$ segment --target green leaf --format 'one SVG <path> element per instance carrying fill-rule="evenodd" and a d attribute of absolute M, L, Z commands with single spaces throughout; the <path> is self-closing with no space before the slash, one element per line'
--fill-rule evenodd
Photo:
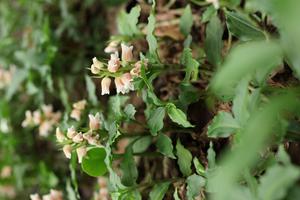
<path fill-rule="evenodd" d="M 155 25 L 156 22 L 155 17 L 153 12 L 152 11 L 148 18 L 148 24 L 146 29 L 147 29 L 146 39 L 148 43 L 149 49 L 149 51 L 151 58 L 157 61 L 158 61 L 157 47 L 158 47 L 157 41 L 154 35 Z"/>
<path fill-rule="evenodd" d="M 174 200 L 180 200 L 178 193 L 178 190 L 176 186 L 175 191 L 173 195 Z"/>
<path fill-rule="evenodd" d="M 131 186 L 135 184 L 138 177 L 138 173 L 137 169 L 133 155 L 133 151 L 131 147 L 129 146 L 128 146 L 124 155 L 124 157 L 120 167 L 122 171 L 122 175 L 121 180 L 123 185 L 124 184 L 126 186 Z"/>
<path fill-rule="evenodd" d="M 283 199 L 286 195 L 288 191 L 289 188 L 296 182 L 299 177 L 300 173 L 299 169 L 293 166 L 289 165 L 290 166 L 275 165 L 267 170 L 266 174 L 263 175 L 260 179 L 260 186 L 259 184 L 258 192 L 260 199 L 267 200 L 278 200 Z"/>
<path fill-rule="evenodd" d="M 116 118 L 119 119 L 122 117 L 122 108 L 128 99 L 130 97 L 126 96 L 117 95 L 115 96 L 111 96 L 109 100 L 109 103 L 110 115 L 111 113 L 110 117 L 115 120 Z"/>
<path fill-rule="evenodd" d="M 150 111 L 150 115 L 148 121 L 148 125 L 150 129 L 151 134 L 154 136 L 156 136 L 158 131 L 159 131 L 163 128 L 164 124 L 163 119 L 164 121 L 165 113 L 165 108 L 163 107 L 159 107 L 154 110 L 152 110 Z"/>
<path fill-rule="evenodd" d="M 135 107 L 131 104 L 130 104 L 126 105 L 126 106 L 124 110 L 124 114 L 125 113 L 128 119 L 130 119 L 134 120 L 135 119 L 134 114 L 135 116 L 136 111 Z"/>
<path fill-rule="evenodd" d="M 222 56 L 221 56 L 223 45 L 222 38 L 223 32 L 223 28 L 220 20 L 217 15 L 214 15 L 210 20 L 206 28 L 206 36 L 204 45 L 204 49 L 208 60 L 212 65 L 217 66 L 221 63 Z"/>
<path fill-rule="evenodd" d="M 194 174 L 190 176 L 186 179 L 187 185 L 187 194 L 188 200 L 193 200 L 200 194 L 201 190 L 205 185 L 205 179 L 198 175 Z"/>
<path fill-rule="evenodd" d="M 219 70 L 213 78 L 211 82 L 211 87 L 214 92 L 220 97 L 228 99 L 228 97 L 232 97 L 235 91 L 236 86 L 242 78 L 249 75 L 253 75 L 257 69 L 272 66 L 273 68 L 277 66 L 281 63 L 282 55 L 282 51 L 280 47 L 277 43 L 268 41 L 256 41 L 254 42 L 248 42 L 240 45 L 233 49 L 227 57 L 223 65 L 219 69 Z"/>
<path fill-rule="evenodd" d="M 77 200 L 76 195 L 76 193 L 74 189 L 72 188 L 70 180 L 68 178 L 66 185 L 66 189 L 67 195 L 69 200 Z"/>
<path fill-rule="evenodd" d="M 106 153 L 104 148 L 96 147 L 98 148 L 93 148 L 89 150 L 88 151 L 86 156 L 84 156 L 81 166 L 84 172 L 91 176 L 93 176 L 95 177 L 104 175 L 107 171 L 107 169 L 104 160 L 106 156 Z"/>
<path fill-rule="evenodd" d="M 152 141 L 152 137 L 149 135 L 142 137 L 136 141 L 134 143 L 132 147 L 133 151 L 133 153 L 141 153 L 147 150 L 150 145 L 151 145 Z"/>
<path fill-rule="evenodd" d="M 233 118 L 231 114 L 223 111 L 220 111 L 213 119 L 212 123 L 208 126 L 208 130 L 207 133 L 208 137 L 217 138 L 224 137 L 228 137 L 232 134 L 236 132 L 240 127 L 236 120 Z"/>
<path fill-rule="evenodd" d="M 211 5 L 207 7 L 203 13 L 201 17 L 201 21 L 202 23 L 206 23 L 206 22 L 210 21 L 211 18 L 216 15 L 217 11 L 214 7 L 215 6 Z"/>
<path fill-rule="evenodd" d="M 92 80 L 89 76 L 85 75 L 86 85 L 86 86 L 88 93 L 89 100 L 91 101 L 93 105 L 97 105 L 96 87 L 95 86 Z"/>
<path fill-rule="evenodd" d="M 197 157 L 194 157 L 193 159 L 193 163 L 195 168 L 198 175 L 204 175 L 205 173 L 205 168 L 204 167 L 200 162 Z"/>
<path fill-rule="evenodd" d="M 158 136 L 157 140 L 156 145 L 158 149 L 158 151 L 164 155 L 169 157 L 175 159 L 175 157 L 173 153 L 173 148 L 172 141 L 167 135 L 160 133 Z"/>
<path fill-rule="evenodd" d="M 196 81 L 198 78 L 198 72 L 199 64 L 194 58 L 193 60 L 192 54 L 192 50 L 189 48 L 184 48 L 183 52 L 180 59 L 181 64 L 185 66 L 185 70 L 186 72 L 184 80 L 184 82 L 186 82 L 191 81 L 189 80 Z"/>
<path fill-rule="evenodd" d="M 182 104 L 185 109 L 186 109 L 189 104 L 190 106 L 190 104 L 198 101 L 200 97 L 200 94 L 199 89 L 198 89 L 191 84 L 189 83 L 181 83 L 179 87 L 180 89 L 179 99 L 181 104 Z"/>
<path fill-rule="evenodd" d="M 131 9 L 130 13 L 125 13 L 125 11 L 121 11 L 117 18 L 117 22 L 118 28 L 120 34 L 125 35 L 131 36 L 139 34 L 140 32 L 137 26 L 139 15 L 140 17 L 140 13 L 141 9 L 140 6 L 136 6 Z"/>
<path fill-rule="evenodd" d="M 164 198 L 165 194 L 167 191 L 169 187 L 170 183 L 171 182 L 162 182 L 164 183 L 159 183 L 154 186 L 149 195 L 149 199 L 152 200 L 162 200 Z"/>
<path fill-rule="evenodd" d="M 186 128 L 190 127 L 194 127 L 187 119 L 187 118 L 184 112 L 177 108 L 176 107 L 174 104 L 170 103 L 169 102 L 166 106 L 167 112 L 172 121 Z"/>
<path fill-rule="evenodd" d="M 177 140 L 176 149 L 176 154 L 178 158 L 177 162 L 179 166 L 181 173 L 185 176 L 189 176 L 192 172 L 191 168 L 192 160 L 192 155 L 189 150 L 186 149 L 181 143 L 179 139 Z"/>
<path fill-rule="evenodd" d="M 248 17 L 237 12 L 225 11 L 227 27 L 232 34 L 233 35 L 240 39 L 240 40 L 245 41 L 257 39 L 262 39 L 265 37 L 263 31 L 253 22 Z"/>
<path fill-rule="evenodd" d="M 9 101 L 17 91 L 21 85 L 22 83 L 26 78 L 28 74 L 26 70 L 22 69 L 19 69 L 14 73 L 13 78 L 7 89 L 5 96 L 6 100 L 8 100 Z"/>
<path fill-rule="evenodd" d="M 193 18 L 192 11 L 190 5 L 187 5 L 184 10 L 182 15 L 180 19 L 180 30 L 185 36 L 189 35 L 190 32 L 193 25 Z"/>
<path fill-rule="evenodd" d="M 208 168 L 211 169 L 215 167 L 216 163 L 216 154 L 213 148 L 213 144 L 214 143 L 210 142 L 210 146 L 207 152 Z"/>

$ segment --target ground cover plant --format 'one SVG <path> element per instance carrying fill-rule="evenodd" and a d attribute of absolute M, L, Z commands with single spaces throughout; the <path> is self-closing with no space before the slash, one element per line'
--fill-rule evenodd
<path fill-rule="evenodd" d="M 300 90 L 299 86 L 300 70 L 300 44 L 299 35 L 300 3 L 296 0 L 155 0 L 111 0 L 68 1 L 64 0 L 1 0 L 0 8 L 0 199 L 60 200 L 64 199 L 75 200 L 83 199 L 106 200 L 172 199 L 179 200 L 300 200 L 300 145 Z"/>

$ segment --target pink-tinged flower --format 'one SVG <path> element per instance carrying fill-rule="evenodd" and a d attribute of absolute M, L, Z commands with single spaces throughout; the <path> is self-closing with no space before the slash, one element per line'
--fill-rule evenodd
<path fill-rule="evenodd" d="M 80 101 L 79 101 L 75 103 L 73 103 L 73 108 L 79 110 L 84 110 L 87 103 L 85 99 Z"/>
<path fill-rule="evenodd" d="M 31 200 L 41 200 L 40 196 L 38 195 L 40 194 L 31 194 L 30 197 Z"/>
<path fill-rule="evenodd" d="M 52 129 L 52 125 L 51 121 L 44 121 L 40 124 L 39 129 L 39 135 L 45 137 L 49 135 L 49 133 Z"/>
<path fill-rule="evenodd" d="M 72 150 L 72 146 L 70 145 L 64 145 L 63 147 L 63 151 L 66 157 L 66 158 L 71 159 Z"/>
<path fill-rule="evenodd" d="M 57 190 L 51 189 L 50 192 L 50 194 L 52 198 L 52 200 L 63 200 L 63 193 L 62 192 Z"/>
<path fill-rule="evenodd" d="M 93 64 L 91 66 L 91 72 L 94 74 L 98 74 L 100 71 L 102 67 L 103 69 L 103 63 L 99 61 L 95 56 L 92 60 L 93 62 Z"/>
<path fill-rule="evenodd" d="M 101 95 L 108 94 L 110 93 L 110 90 L 109 90 L 111 82 L 111 79 L 107 77 L 104 77 L 101 82 Z"/>
<path fill-rule="evenodd" d="M 9 166 L 4 166 L 1 170 L 1 172 L 0 177 L 3 178 L 7 178 L 11 176 L 12 174 L 12 168 Z"/>
<path fill-rule="evenodd" d="M 117 71 L 119 69 L 120 65 L 120 61 L 119 57 L 118 52 L 113 53 L 115 54 L 111 54 L 111 57 L 109 61 L 108 62 L 108 71 L 113 72 L 113 73 Z"/>
<path fill-rule="evenodd" d="M 98 181 L 98 184 L 100 188 L 104 188 L 107 187 L 107 179 L 104 177 L 99 177 L 97 183 Z"/>
<path fill-rule="evenodd" d="M 133 56 L 132 49 L 133 51 L 133 46 L 128 46 L 122 43 L 121 46 L 122 51 L 122 55 L 121 58 L 122 56 L 122 61 L 127 62 L 129 62 L 133 60 Z"/>
<path fill-rule="evenodd" d="M 64 134 L 63 133 L 58 126 L 56 129 L 56 137 L 57 141 L 61 143 L 62 142 L 66 139 Z"/>
<path fill-rule="evenodd" d="M 98 113 L 96 113 L 96 115 L 89 114 L 88 117 L 89 115 L 89 126 L 90 130 L 98 130 L 100 127 L 100 114 Z"/>
<path fill-rule="evenodd" d="M 72 127 L 68 128 L 67 133 L 67 137 L 71 139 L 77 134 L 75 129 L 73 125 Z"/>
<path fill-rule="evenodd" d="M 42 200 L 54 200 L 51 195 L 52 194 L 47 194 L 42 196 Z"/>
<path fill-rule="evenodd" d="M 73 109 L 71 112 L 70 117 L 78 121 L 80 121 L 81 116 L 81 112 L 83 111 L 77 109 Z"/>
<path fill-rule="evenodd" d="M 33 112 L 33 121 L 35 125 L 37 125 L 41 123 L 42 119 L 41 112 L 38 110 L 37 110 Z"/>
<path fill-rule="evenodd" d="M 52 105 L 42 105 L 41 108 L 45 116 L 45 117 L 50 118 L 51 118 L 51 117 L 53 113 L 53 109 Z"/>
<path fill-rule="evenodd" d="M 77 147 L 76 151 L 78 158 L 78 162 L 81 163 L 84 156 L 86 155 L 87 151 L 86 147 L 84 146 L 82 146 L 78 148 Z"/>
<path fill-rule="evenodd" d="M 23 122 L 22 123 L 22 127 L 26 127 L 32 125 L 33 123 L 33 119 L 32 112 L 28 110 L 25 112 L 25 118 Z"/>
<path fill-rule="evenodd" d="M 61 117 L 61 112 L 54 112 L 56 113 L 52 113 L 51 120 L 51 122 L 55 124 L 58 123 Z"/>
<path fill-rule="evenodd" d="M 115 83 L 117 93 L 120 93 L 125 94 L 126 90 L 125 89 L 123 81 L 122 83 L 122 78 L 120 77 L 116 77 L 114 81 Z"/>
<path fill-rule="evenodd" d="M 78 133 L 72 138 L 73 142 L 78 143 L 79 143 L 83 141 L 83 137 L 82 133 Z"/>
<path fill-rule="evenodd" d="M 124 73 L 121 77 L 121 79 L 124 85 L 125 91 L 127 92 L 131 90 L 134 90 L 134 85 L 133 87 L 132 80 L 133 80 L 131 74 L 129 73 Z"/>
<path fill-rule="evenodd" d="M 118 51 L 118 47 L 117 49 L 119 43 L 115 41 L 111 41 L 108 45 L 104 50 L 105 53 L 113 53 Z"/>

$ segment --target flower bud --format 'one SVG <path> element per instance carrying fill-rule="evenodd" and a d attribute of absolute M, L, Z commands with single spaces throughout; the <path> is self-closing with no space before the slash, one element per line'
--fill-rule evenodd
<path fill-rule="evenodd" d="M 40 194 L 31 194 L 30 197 L 31 200 L 41 200 L 40 196 L 38 195 Z"/>
<path fill-rule="evenodd" d="M 84 110 L 87 103 L 85 99 L 82 100 L 75 103 L 73 103 L 73 108 L 79 110 Z"/>
<path fill-rule="evenodd" d="M 61 143 L 62 142 L 66 139 L 64 134 L 63 133 L 58 126 L 56 129 L 56 137 L 57 141 Z"/>
<path fill-rule="evenodd" d="M 121 58 L 122 56 L 122 61 L 127 62 L 129 62 L 133 60 L 133 56 L 132 49 L 133 51 L 133 46 L 128 46 L 122 43 L 121 46 L 122 51 L 122 55 Z"/>
<path fill-rule="evenodd" d="M 87 151 L 86 147 L 84 146 L 77 148 L 76 150 L 78 158 L 78 162 L 81 163 L 84 156 L 86 155 Z"/>
<path fill-rule="evenodd" d="M 100 71 L 102 67 L 103 69 L 103 63 L 99 61 L 95 56 L 92 60 L 93 60 L 93 64 L 91 66 L 91 72 L 94 74 L 98 74 Z"/>
<path fill-rule="evenodd" d="M 71 139 L 77 134 L 75 129 L 73 125 L 72 127 L 68 128 L 67 133 L 67 137 Z"/>
<path fill-rule="evenodd" d="M 89 126 L 91 130 L 98 130 L 100 127 L 100 117 L 99 113 L 95 113 L 97 114 L 93 116 L 92 114 L 89 114 Z"/>
<path fill-rule="evenodd" d="M 111 83 L 111 79 L 107 77 L 106 77 L 102 79 L 101 84 L 101 95 L 108 94 L 110 93 L 109 88 Z"/>
<path fill-rule="evenodd" d="M 118 51 L 117 45 L 118 47 L 118 42 L 114 41 L 111 41 L 108 45 L 104 50 L 105 53 L 113 53 Z"/>
<path fill-rule="evenodd" d="M 70 145 L 64 145 L 63 147 L 63 151 L 66 157 L 66 158 L 71 159 L 72 150 L 72 146 Z"/>
<path fill-rule="evenodd" d="M 79 133 L 77 134 L 72 138 L 73 142 L 78 143 L 82 142 L 83 141 L 83 137 L 82 133 Z"/>
<path fill-rule="evenodd" d="M 81 110 L 75 109 L 74 108 L 71 112 L 70 117 L 78 121 L 80 121 L 81 115 Z"/>
<path fill-rule="evenodd" d="M 115 54 L 111 54 L 111 57 L 109 61 L 108 62 L 108 71 L 115 73 L 113 72 L 115 72 L 119 69 L 120 65 L 120 60 L 118 54 L 118 52 L 113 53 Z"/>

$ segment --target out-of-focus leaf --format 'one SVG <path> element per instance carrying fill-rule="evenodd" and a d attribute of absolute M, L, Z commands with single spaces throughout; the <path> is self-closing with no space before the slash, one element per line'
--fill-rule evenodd
<path fill-rule="evenodd" d="M 281 61 L 282 57 L 282 51 L 280 47 L 277 43 L 274 42 L 258 41 L 242 44 L 233 49 L 227 57 L 222 67 L 219 68 L 219 70 L 214 77 L 211 83 L 212 90 L 219 96 L 227 99 L 231 97 L 234 93 L 237 83 L 244 77 L 249 75 L 253 75 L 256 70 L 257 69 L 272 66 L 273 68 L 277 66 Z"/>
<path fill-rule="evenodd" d="M 93 105 L 96 105 L 97 104 L 96 89 L 95 85 L 92 80 L 89 76 L 85 75 L 86 86 L 88 93 L 89 100 L 91 101 Z"/>
<path fill-rule="evenodd" d="M 130 13 L 125 13 L 125 11 L 121 11 L 117 18 L 118 29 L 120 34 L 125 35 L 132 36 L 140 33 L 140 32 L 137 26 L 139 15 L 140 17 L 140 13 L 141 9 L 140 6 L 135 6 L 135 7 L 131 9 Z"/>
<path fill-rule="evenodd" d="M 180 200 L 178 193 L 178 189 L 176 188 L 175 187 L 175 191 L 173 195 L 174 200 Z"/>
<path fill-rule="evenodd" d="M 187 119 L 187 118 L 184 112 L 177 108 L 176 107 L 174 104 L 170 103 L 169 102 L 166 106 L 167 112 L 171 120 L 176 123 L 182 126 L 187 128 L 190 127 L 194 127 Z"/>
<path fill-rule="evenodd" d="M 67 194 L 69 200 L 77 200 L 76 195 L 76 193 L 72 187 L 71 184 L 70 180 L 67 180 L 66 188 Z"/>
<path fill-rule="evenodd" d="M 184 10 L 182 15 L 180 19 L 180 25 L 179 23 L 180 29 L 180 30 L 186 37 L 189 34 L 193 25 L 193 18 L 192 11 L 190 5 L 187 5 Z"/>
<path fill-rule="evenodd" d="M 181 144 L 180 140 L 177 140 L 176 149 L 176 154 L 178 158 L 178 160 L 177 162 L 179 166 L 181 173 L 185 176 L 189 176 L 192 172 L 191 168 L 192 160 L 192 155 L 189 150 L 188 150 Z"/>
<path fill-rule="evenodd" d="M 18 69 L 14 74 L 11 83 L 8 88 L 5 95 L 5 98 L 9 101 L 17 91 L 21 85 L 24 80 L 25 80 L 27 75 L 27 71 L 22 69 Z"/>
<path fill-rule="evenodd" d="M 210 146 L 207 152 L 207 156 L 208 164 L 209 169 L 211 169 L 215 167 L 216 163 L 216 154 L 213 148 L 213 144 L 214 143 L 210 142 Z"/>
<path fill-rule="evenodd" d="M 141 138 L 136 141 L 135 142 L 132 147 L 133 151 L 133 153 L 141 153 L 145 151 L 150 145 L 152 141 L 152 137 L 150 135 L 146 135 L 148 136 L 145 136 Z"/>
<path fill-rule="evenodd" d="M 207 7 L 205 11 L 204 11 L 202 15 L 201 20 L 202 23 L 206 23 L 206 22 L 210 21 L 210 20 L 217 12 L 217 10 L 213 7 L 215 6 L 211 5 Z"/>
<path fill-rule="evenodd" d="M 164 134 L 161 133 L 160 135 L 159 133 L 156 144 L 158 151 L 164 155 L 169 157 L 175 159 L 175 157 L 173 153 L 173 147 L 172 142 L 170 138 Z"/>
<path fill-rule="evenodd" d="M 162 182 L 164 183 L 159 183 L 154 186 L 149 195 L 149 199 L 152 200 L 163 200 L 164 197 L 166 192 L 167 192 L 168 188 L 169 188 L 170 182 Z"/>
<path fill-rule="evenodd" d="M 225 11 L 226 16 L 226 20 L 227 26 L 232 35 L 236 36 L 238 38 L 243 41 L 245 41 L 257 39 L 262 39 L 264 38 L 264 34 L 262 30 L 253 22 L 249 18 L 242 14 L 237 12 L 229 11 Z"/>
<path fill-rule="evenodd" d="M 222 38 L 223 32 L 223 28 L 220 20 L 217 15 L 211 18 L 206 28 L 206 36 L 205 40 L 204 47 L 208 61 L 213 65 L 218 67 L 221 62 L 222 56 L 221 58 L 221 53 L 223 45 Z"/>
<path fill-rule="evenodd" d="M 86 156 L 84 156 L 81 166 L 84 172 L 86 172 L 88 175 L 93 176 L 95 177 L 104 175 L 107 171 L 107 169 L 104 160 L 106 156 L 106 153 L 104 148 L 100 148 L 96 147 L 98 148 L 93 148 L 88 151 Z"/>
<path fill-rule="evenodd" d="M 129 105 L 126 105 L 124 109 L 124 113 L 125 113 L 128 119 L 133 119 L 134 120 L 135 119 L 134 114 L 135 116 L 136 111 L 135 107 L 131 104 L 127 104 Z"/>
<path fill-rule="evenodd" d="M 190 176 L 186 179 L 187 187 L 187 194 L 188 200 L 193 200 L 200 194 L 201 190 L 205 185 L 205 179 L 198 175 L 194 174 Z"/>
<path fill-rule="evenodd" d="M 228 137 L 232 134 L 236 132 L 240 127 L 237 121 L 233 118 L 231 114 L 223 111 L 220 111 L 214 118 L 212 122 L 208 127 L 207 135 L 210 137 L 214 138 L 223 137 Z"/>
<path fill-rule="evenodd" d="M 299 177 L 300 173 L 299 169 L 295 167 L 290 165 L 286 166 L 279 165 L 275 165 L 267 170 L 266 174 L 263 175 L 260 179 L 260 184 L 258 190 L 258 192 L 260 199 L 269 200 L 279 200 L 284 198 L 287 193 L 287 190 L 296 182 Z"/>

